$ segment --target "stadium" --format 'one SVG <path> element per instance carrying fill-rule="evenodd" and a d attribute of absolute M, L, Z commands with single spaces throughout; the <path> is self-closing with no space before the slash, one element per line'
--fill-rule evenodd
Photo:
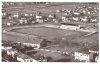
<path fill-rule="evenodd" d="M 9 61 L 27 62 L 31 62 L 31 59 L 33 59 L 33 62 L 44 62 L 44 61 L 48 62 L 48 60 L 45 60 L 49 57 L 53 58 L 52 59 L 51 61 L 59 61 L 62 59 L 67 59 L 64 61 L 69 62 L 77 62 L 76 57 L 78 57 L 78 61 L 80 61 L 80 58 L 83 62 L 85 57 L 85 61 L 88 62 L 83 53 L 84 51 L 85 53 L 88 51 L 81 50 L 83 55 L 79 56 L 75 56 L 74 52 L 82 53 L 77 51 L 83 48 L 91 50 L 92 48 L 97 47 L 99 43 L 98 34 L 99 27 L 98 22 L 99 24 L 98 15 L 99 11 L 98 10 L 99 8 L 98 3 L 82 3 L 76 2 L 78 3 L 72 2 L 74 3 L 62 2 L 57 3 L 59 2 L 52 3 L 54 2 L 49 3 L 43 2 L 18 2 L 20 3 L 14 2 L 3 2 L 2 5 L 2 52 L 2 59 L 8 59 L 5 61 Z M 13 50 L 17 51 L 17 54 L 13 52 L 15 51 Z M 41 59 L 41 56 L 43 56 L 45 57 Z M 98 47 L 97 49 L 96 51 L 98 52 Z M 14 59 L 9 59 L 10 57 Z M 23 60 L 21 60 L 17 59 L 19 58 Z M 92 52 L 95 51 L 94 49 Z M 89 50 L 88 53 L 90 53 Z M 77 13 L 76 15 L 74 14 Z M 8 48 L 10 49 L 5 49 Z M 14 53 L 15 55 L 12 54 Z M 76 55 L 78 55 L 77 53 Z M 36 54 L 36 58 L 35 56 Z M 37 58 L 38 56 L 38 60 Z M 24 58 L 25 57 L 27 58 Z"/>
<path fill-rule="evenodd" d="M 61 38 L 68 36 L 77 35 L 82 37 L 83 36 L 89 33 L 89 32 L 78 31 L 67 29 L 63 29 L 59 28 L 62 26 L 52 25 L 44 25 L 46 24 L 39 26 L 37 24 L 37 27 L 33 26 L 24 27 L 26 26 L 20 27 L 16 27 L 9 30 L 10 33 L 13 33 L 13 35 L 17 35 L 15 34 L 19 33 L 21 35 L 18 35 L 16 36 L 21 36 L 22 33 L 23 34 L 28 35 L 32 35 L 38 37 L 45 38 L 43 39 L 48 39 Z M 71 25 L 70 24 L 70 26 L 71 26 Z M 55 28 L 55 26 L 56 26 L 56 27 Z"/>

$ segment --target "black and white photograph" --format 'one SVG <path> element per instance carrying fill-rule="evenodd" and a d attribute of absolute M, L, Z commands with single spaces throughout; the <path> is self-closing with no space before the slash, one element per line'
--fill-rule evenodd
<path fill-rule="evenodd" d="M 3 1 L 1 3 L 1 27 L 1 62 L 67 62 L 89 62 L 98 63 L 99 61 L 99 2 L 24 2 Z"/>

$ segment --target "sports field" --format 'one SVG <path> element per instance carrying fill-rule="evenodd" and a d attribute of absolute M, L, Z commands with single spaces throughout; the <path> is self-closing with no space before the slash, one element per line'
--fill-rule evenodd
<path fill-rule="evenodd" d="M 40 36 L 43 37 L 56 38 L 63 37 L 64 36 L 73 35 L 78 34 L 76 35 L 82 36 L 88 34 L 86 32 L 82 32 L 70 30 L 66 30 L 57 28 L 53 28 L 43 27 L 33 27 L 29 28 L 25 28 L 15 29 L 11 31 L 21 33 L 32 35 L 34 35 L 40 37 Z"/>
<path fill-rule="evenodd" d="M 20 42 L 18 41 L 22 42 L 33 43 L 34 39 L 35 38 L 33 38 L 29 36 L 28 36 L 28 34 L 32 36 L 34 36 L 34 35 L 39 37 L 42 36 L 40 37 L 45 37 L 49 39 L 56 38 L 60 39 L 59 38 L 59 37 L 61 38 L 65 37 L 67 42 L 64 42 L 65 43 L 61 42 L 61 44 L 56 45 L 52 44 L 51 43 L 51 48 L 49 48 L 49 50 L 53 50 L 68 51 L 73 51 L 71 50 L 75 51 L 76 48 L 76 50 L 80 47 L 80 48 L 83 46 L 78 46 L 74 45 L 75 46 L 64 45 L 68 42 L 73 43 L 91 43 L 88 45 L 95 45 L 97 44 L 99 40 L 98 39 L 98 35 L 99 33 L 94 34 L 89 36 L 83 36 L 89 33 L 85 32 L 83 32 L 71 30 L 67 30 L 54 28 L 39 27 L 35 28 L 31 27 L 32 28 L 23 28 L 19 29 L 11 30 L 11 32 L 15 32 L 14 35 L 10 34 L 3 33 L 2 36 L 2 40 L 9 41 Z M 22 6 L 24 5 L 18 5 L 12 6 L 2 7 L 2 11 L 10 14 L 16 14 L 17 12 L 24 13 L 31 13 L 35 14 L 37 11 L 41 11 L 42 15 L 44 16 L 48 16 L 50 14 L 57 14 L 55 15 L 59 18 L 57 19 L 62 19 L 62 16 L 66 13 L 58 13 L 55 11 L 60 10 L 72 10 L 76 7 L 80 7 L 85 5 L 87 4 L 78 4 L 72 5 L 69 3 L 67 3 L 71 5 L 59 5 L 53 4 L 55 5 L 28 5 Z M 90 23 L 75 22 L 74 24 L 82 25 L 86 25 L 87 28 L 89 26 L 90 28 Z M 6 18 L 7 19 L 3 19 L 2 21 L 2 24 L 5 24 L 9 21 L 15 21 L 15 19 L 11 20 Z M 15 27 L 15 26 L 13 26 L 7 27 L 2 25 L 2 31 L 6 29 L 9 29 Z M 22 33 L 27 34 L 27 37 L 26 35 L 24 36 L 20 36 Z M 100 7 L 97 5 L 90 5 L 94 7 Z M 94 15 L 98 16 L 98 14 L 91 14 L 94 16 L 96 16 Z M 96 23 L 91 23 L 91 27 L 92 26 Z M 20 26 L 16 26 L 17 27 L 22 27 Z M 20 33 L 18 36 L 17 33 Z M 32 25 L 28 25 L 26 26 L 30 26 Z M 16 21 L 18 21 L 17 18 Z M 55 46 L 52 46 L 53 45 Z"/>

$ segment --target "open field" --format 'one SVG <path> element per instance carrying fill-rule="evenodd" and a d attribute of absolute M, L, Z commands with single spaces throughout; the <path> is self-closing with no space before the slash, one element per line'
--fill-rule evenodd
<path fill-rule="evenodd" d="M 3 42 L 8 45 L 11 43 L 15 43 L 19 42 L 23 43 L 27 43 L 27 45 L 32 44 L 40 46 L 41 47 L 36 48 L 32 48 L 33 53 L 30 53 L 29 52 L 29 56 L 31 54 L 33 59 L 35 59 L 35 56 L 43 56 L 44 55 L 48 57 L 52 57 L 52 60 L 50 61 L 54 60 L 54 61 L 58 60 L 57 62 L 61 61 L 58 59 L 64 60 L 65 58 L 65 62 L 73 62 L 72 59 L 76 58 L 74 57 L 74 53 L 80 49 L 83 48 L 88 48 L 90 49 L 92 47 L 98 46 L 99 42 L 99 32 L 98 34 L 99 26 L 99 19 L 97 23 L 93 22 L 87 22 L 91 20 L 90 19 L 86 22 L 82 22 L 81 19 L 77 21 L 71 20 L 67 22 L 67 21 L 64 22 L 62 17 L 66 14 L 64 13 L 70 12 L 68 15 L 70 14 L 73 15 L 73 19 L 74 17 L 73 13 L 76 12 L 75 10 L 81 7 L 84 9 L 83 7 L 95 7 L 99 9 L 99 3 L 97 4 L 90 4 L 83 2 L 85 3 L 79 2 L 59 2 L 53 2 L 49 4 L 43 4 L 43 1 L 41 5 L 38 1 L 38 4 L 32 3 L 34 4 L 27 3 L 23 2 L 23 6 L 21 2 L 19 3 L 15 2 L 15 4 L 7 4 L 6 6 L 2 6 L 2 13 L 6 13 L 10 14 L 3 18 L 2 16 L 2 44 Z M 38 23 L 36 19 L 38 15 L 37 16 L 38 12 L 40 12 L 40 16 L 47 17 L 47 22 L 45 21 L 41 22 L 43 23 Z M 31 15 L 25 16 L 27 17 L 26 20 L 29 21 L 25 24 L 21 24 L 21 18 L 23 21 L 23 15 L 31 12 L 32 16 Z M 83 16 L 92 16 L 98 18 L 99 18 L 99 12 L 98 9 L 96 13 L 87 14 L 86 12 Z M 58 19 L 56 20 L 59 22 L 53 22 L 51 19 L 49 23 L 48 19 L 50 14 L 54 14 L 56 18 L 52 20 Z M 25 48 L 26 51 L 24 54 L 28 54 L 27 52 L 32 50 L 27 50 L 26 49 L 25 47 L 23 50 L 22 49 L 24 46 L 17 46 L 17 47 L 17 48 L 21 48 L 21 52 L 22 50 L 23 52 Z M 8 22 L 12 22 L 11 21 L 16 23 L 10 26 Z M 20 17 L 16 18 L 12 15 L 16 15 L 17 12 L 19 16 Z M 63 26 L 65 27 L 69 27 L 71 28 L 64 29 L 60 28 Z M 72 29 L 76 27 L 78 27 L 78 28 L 74 30 Z M 38 52 L 34 54 L 34 51 Z M 15 18 L 10 18 L 10 16 L 13 17 Z M 40 57 L 39 57 L 39 59 L 43 59 Z M 80 18 L 82 16 L 79 17 L 77 18 Z M 61 11 L 61 12 L 58 11 L 62 10 Z M 31 19 L 33 19 L 32 20 L 28 20 Z M 15 47 L 16 47 L 16 45 L 14 45 Z M 70 17 L 69 15 L 69 17 L 68 20 Z M 36 23 L 32 23 L 35 22 L 36 22 Z M 30 45 L 29 48 L 31 47 Z M 8 54 L 9 50 L 7 53 Z M 11 46 L 13 46 L 12 44 Z M 85 56 L 87 56 L 86 54 Z M 84 20 L 84 17 L 83 18 Z M 34 22 L 33 20 L 34 19 Z M 64 26 L 65 25 L 67 26 Z M 5 41 L 7 42 L 4 42 Z"/>
<path fill-rule="evenodd" d="M 50 28 L 42 27 L 37 27 L 35 28 L 26 28 L 16 29 L 12 30 L 12 31 L 20 33 L 28 34 L 37 36 L 46 37 L 53 38 L 57 38 L 69 35 L 77 34 L 81 36 L 85 35 L 86 34 L 88 33 L 76 31 L 66 30 L 54 28 Z"/>
<path fill-rule="evenodd" d="M 96 33 L 92 35 L 88 36 L 83 36 L 89 33 L 88 32 L 84 32 L 69 30 L 63 30 L 58 28 L 54 28 L 40 27 L 26 27 L 28 28 L 23 28 L 11 30 L 13 32 L 15 32 L 15 34 L 18 33 L 23 34 L 27 34 L 27 37 L 18 35 L 17 36 L 13 35 L 8 35 L 4 33 L 3 32 L 2 39 L 5 40 L 12 40 L 16 42 L 18 41 L 25 42 L 32 42 L 33 38 L 32 38 L 29 36 L 28 35 L 36 36 L 39 37 L 43 37 L 49 39 L 59 38 L 63 38 L 63 37 L 67 39 L 67 41 L 77 43 L 86 43 L 84 42 L 91 43 L 89 42 L 96 44 L 98 43 L 98 33 Z"/>
<path fill-rule="evenodd" d="M 57 17 L 61 18 L 64 13 L 56 13 L 56 10 L 66 10 L 67 9 L 67 10 L 71 10 L 74 9 L 75 7 L 80 7 L 80 6 L 83 6 L 88 4 L 82 4 L 81 3 L 80 4 L 79 3 L 77 4 L 76 2 L 75 4 L 71 4 L 70 6 L 69 3 L 66 4 L 66 3 L 61 3 L 59 4 L 59 3 L 58 4 L 53 3 L 53 4 L 50 4 L 50 5 L 46 4 L 45 5 L 43 4 L 43 5 L 41 5 L 39 4 L 39 5 L 38 4 L 37 5 L 35 4 L 35 5 L 29 5 L 28 3 L 27 5 L 23 6 L 23 5 L 8 6 L 8 7 L 4 7 L 2 8 L 2 11 L 8 12 L 7 13 L 11 13 L 11 14 L 14 14 L 18 12 L 22 12 L 22 13 L 36 13 L 36 11 L 41 11 L 43 15 L 45 15 L 48 16 L 49 14 L 56 14 L 57 15 Z M 39 28 L 38 31 L 36 31 L 37 29 L 34 29 L 32 28 L 32 31 L 29 30 L 29 29 L 26 28 L 28 30 L 24 31 L 25 33 L 32 34 L 32 33 L 35 33 L 33 35 L 38 35 L 38 36 L 50 36 L 51 37 L 53 36 L 53 37 L 62 37 L 62 36 L 66 37 L 68 40 L 74 41 L 74 42 L 78 42 L 79 43 L 79 42 L 87 41 L 88 43 L 91 40 L 92 41 L 95 42 L 95 39 L 98 39 L 98 36 L 97 36 L 98 34 L 96 35 L 96 38 L 95 37 L 93 39 L 92 38 L 88 40 L 88 39 L 87 39 L 88 37 L 86 38 L 86 37 L 79 37 L 82 36 L 82 34 L 84 35 L 85 33 L 76 32 L 76 31 L 68 31 L 68 30 L 67 31 L 62 30 L 59 32 L 59 30 L 57 31 L 56 30 L 48 29 L 47 30 L 43 30 L 41 31 Z M 15 36 L 14 35 L 7 35 L 7 34 L 3 34 L 4 36 L 2 36 L 2 39 L 6 40 L 25 41 L 25 42 L 33 42 L 30 40 L 30 41 L 26 40 L 26 39 L 23 39 L 23 37 Z M 4 19 L 2 20 L 2 24 L 6 24 L 8 22 L 12 20 Z M 100 7 L 98 5 L 89 5 L 94 7 Z M 79 22 L 76 22 L 78 24 L 78 23 L 83 25 L 83 23 L 80 22 L 80 23 Z M 88 23 L 84 23 L 84 25 L 88 25 Z M 7 27 L 7 28 L 12 28 L 13 26 L 10 27 Z M 70 32 L 73 34 L 71 35 Z M 45 35 L 42 35 L 44 33 Z M 98 16 L 98 14 L 96 14 Z M 29 25 L 27 25 L 28 27 Z M 4 27 L 2 29 L 6 27 Z M 48 32 L 47 30 L 49 30 Z M 68 35 L 69 33 L 70 35 Z M 66 37 L 66 35 L 68 36 Z M 27 38 L 29 38 L 28 36 Z M 90 24 L 93 25 L 93 24 Z M 36 31 L 36 32 L 33 31 Z M 94 24 L 96 24 L 94 23 Z M 44 31 L 42 32 L 42 31 Z M 53 32 L 51 33 L 51 32 Z M 22 40 L 21 39 L 22 38 Z M 31 38 L 31 39 L 33 39 Z M 19 39 L 17 40 L 17 39 Z M 63 5 L 62 4 L 63 4 Z M 94 15 L 94 14 L 93 15 Z M 13 20 L 12 21 L 13 21 Z M 97 28 L 96 28 L 97 29 Z M 19 30 L 18 30 L 19 31 Z M 23 31 L 22 31 L 23 32 Z M 29 31 L 29 32 L 28 32 Z M 62 33 L 62 34 L 61 33 Z M 59 36 L 58 36 L 59 35 Z M 85 40 L 86 39 L 86 40 Z"/>

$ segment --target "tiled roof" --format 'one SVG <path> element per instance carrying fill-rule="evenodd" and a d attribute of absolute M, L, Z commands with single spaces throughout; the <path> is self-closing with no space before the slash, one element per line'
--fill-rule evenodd
<path fill-rule="evenodd" d="M 8 51 L 17 51 L 17 50 L 10 48 L 12 49 L 8 49 Z"/>
<path fill-rule="evenodd" d="M 24 59 L 31 59 L 31 57 L 25 54 L 20 53 L 19 55 L 18 53 L 18 57 Z"/>
<path fill-rule="evenodd" d="M 79 52 L 79 53 L 90 54 L 89 49 L 87 48 L 83 48 L 77 51 Z"/>
<path fill-rule="evenodd" d="M 99 51 L 99 47 L 91 47 L 90 50 L 97 51 Z"/>

